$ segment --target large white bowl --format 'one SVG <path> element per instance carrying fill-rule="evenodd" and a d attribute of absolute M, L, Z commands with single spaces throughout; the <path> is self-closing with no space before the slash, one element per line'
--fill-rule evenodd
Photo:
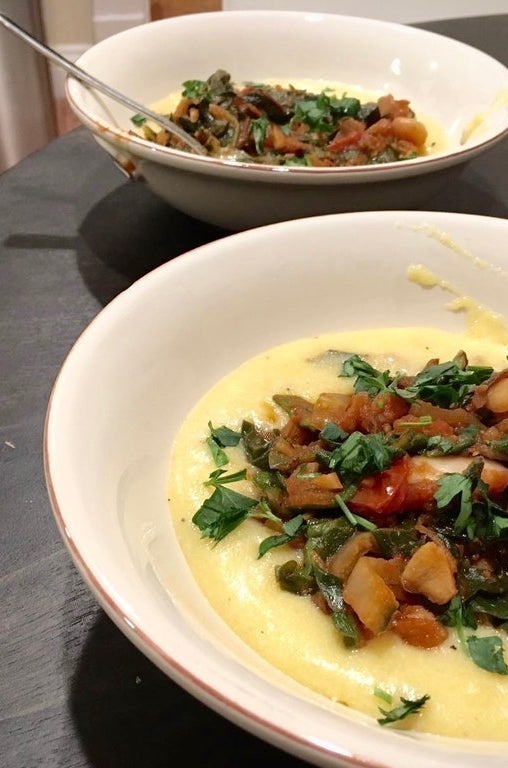
<path fill-rule="evenodd" d="M 171 678 L 219 713 L 260 737 L 319 766 L 407 768 L 507 768 L 508 742 L 485 743 L 400 733 L 380 728 L 375 721 L 329 702 L 278 673 L 239 640 L 211 608 L 194 581 L 174 535 L 167 498 L 170 445 L 188 411 L 213 383 L 246 359 L 273 345 L 322 332 L 381 326 L 433 325 L 452 330 L 464 330 L 465 316 L 447 310 L 450 295 L 438 287 L 429 291 L 407 280 L 407 266 L 420 263 L 492 311 L 502 313 L 506 309 L 508 220 L 466 215 L 399 211 L 343 214 L 285 222 L 229 236 L 185 254 L 149 273 L 110 303 L 76 341 L 57 378 L 48 408 L 44 448 L 47 483 L 57 524 L 79 570 L 107 613 L 130 640 Z"/>
<path fill-rule="evenodd" d="M 485 53 L 443 36 L 398 24 L 350 16 L 293 12 L 235 11 L 187 15 L 154 22 L 117 34 L 92 47 L 77 61 L 80 66 L 132 98 L 149 106 L 172 92 L 181 92 L 182 84 L 187 79 L 205 79 L 219 68 L 228 70 L 236 81 L 272 78 L 293 81 L 300 78 L 341 82 L 409 99 L 417 115 L 432 117 L 440 123 L 449 146 L 442 151 L 408 161 L 350 168 L 314 168 L 262 166 L 252 163 L 237 163 L 171 150 L 130 135 L 132 112 L 69 78 L 67 85 L 68 102 L 78 117 L 131 176 L 143 179 L 157 193 L 179 209 L 199 219 L 234 231 L 291 218 L 345 211 L 419 207 L 460 171 L 462 165 L 490 147 L 508 133 L 508 69 Z M 478 126 L 465 141 L 463 135 L 478 117 Z"/>

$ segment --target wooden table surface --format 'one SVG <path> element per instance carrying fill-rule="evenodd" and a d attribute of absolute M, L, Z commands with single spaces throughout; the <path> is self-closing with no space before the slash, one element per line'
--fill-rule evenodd
<path fill-rule="evenodd" d="M 80 128 L 60 138 L 0 176 L 0 751 L 0 765 L 6 768 L 154 768 L 190 762 L 210 768 L 255 767 L 261 762 L 282 768 L 300 768 L 304 763 L 253 737 L 198 702 L 168 679 L 127 640 L 105 615 L 79 576 L 58 533 L 46 493 L 41 446 L 46 405 L 55 376 L 74 340 L 105 304 L 137 278 L 176 255 L 227 233 L 184 216 L 153 196 L 144 186 L 127 182 L 85 130 Z M 427 208 L 508 217 L 508 143 L 507 139 L 470 164 L 455 184 L 430 202 Z M 508 15 L 443 21 L 418 25 L 470 43 L 508 64 Z"/>

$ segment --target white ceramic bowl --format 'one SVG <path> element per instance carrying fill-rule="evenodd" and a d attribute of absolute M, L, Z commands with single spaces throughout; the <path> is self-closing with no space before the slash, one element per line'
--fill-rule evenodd
<path fill-rule="evenodd" d="M 107 305 L 77 340 L 55 383 L 48 409 L 44 449 L 47 484 L 57 523 L 74 561 L 102 606 L 126 636 L 171 678 L 219 713 L 260 737 L 315 764 L 325 766 L 408 768 L 505 768 L 508 761 L 508 742 L 486 743 L 444 739 L 381 729 L 374 720 L 329 702 L 278 673 L 239 640 L 216 615 L 195 583 L 173 533 L 167 498 L 169 459 L 172 442 L 187 412 L 214 382 L 246 359 L 276 344 L 323 332 L 380 326 L 433 325 L 452 330 L 464 331 L 465 317 L 446 308 L 450 295 L 438 287 L 429 291 L 407 280 L 407 266 L 420 263 L 494 312 L 506 311 L 508 220 L 466 215 L 399 211 L 343 214 L 285 222 L 232 235 L 182 255 L 145 276 Z M 228 301 L 220 301 L 224 288 L 227 275 Z M 257 306 L 255 317 L 244 307 Z M 227 328 L 227 343 L 220 342 Z"/>
<path fill-rule="evenodd" d="M 129 174 L 145 180 L 149 187 L 179 209 L 199 219 L 234 231 L 298 217 L 345 211 L 420 207 L 459 172 L 463 164 L 495 144 L 508 132 L 508 68 L 482 52 L 449 38 L 407 26 L 358 17 L 294 12 L 235 11 L 181 16 L 139 26 L 111 37 L 90 48 L 77 62 L 81 67 L 136 100 L 149 106 L 172 92 L 181 92 L 182 83 L 189 79 L 205 79 L 218 68 L 227 69 L 235 80 L 300 79 L 338 81 L 409 100 L 417 115 L 432 117 L 440 124 L 448 146 L 443 150 L 414 160 L 353 168 L 314 168 L 261 166 L 253 163 L 237 163 L 175 151 L 129 135 L 131 111 L 69 79 L 66 92 L 73 111 Z M 478 117 L 479 126 L 463 141 L 464 133 Z"/>

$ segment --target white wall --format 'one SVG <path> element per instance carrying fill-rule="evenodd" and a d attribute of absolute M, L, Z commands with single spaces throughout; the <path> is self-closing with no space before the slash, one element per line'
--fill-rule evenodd
<path fill-rule="evenodd" d="M 46 42 L 54 48 L 62 45 L 91 45 L 94 40 L 92 17 L 93 13 L 93 0 L 45 0 L 41 0 L 41 7 L 44 21 Z"/>
<path fill-rule="evenodd" d="M 44 22 L 46 42 L 60 54 L 71 61 L 75 61 L 93 44 L 113 34 L 150 20 L 150 0 L 40 0 Z M 56 99 L 64 99 L 65 72 L 51 64 L 50 70 L 53 93 Z"/>
<path fill-rule="evenodd" d="M 404 0 L 265 0 L 223 0 L 223 10 L 297 10 L 334 13 L 357 16 L 362 16 L 402 23 L 415 23 L 447 18 L 508 13 L 508 0 L 425 0 L 417 3 Z"/>

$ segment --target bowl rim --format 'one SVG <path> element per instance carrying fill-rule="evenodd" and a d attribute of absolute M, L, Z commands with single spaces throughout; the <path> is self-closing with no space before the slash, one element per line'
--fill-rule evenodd
<path fill-rule="evenodd" d="M 403 161 L 394 161 L 381 164 L 327 167 L 281 166 L 213 157 L 195 154 L 186 151 L 158 145 L 124 129 L 116 127 L 95 116 L 84 108 L 79 95 L 87 90 L 76 78 L 67 73 L 65 80 L 65 94 L 70 107 L 81 122 L 95 134 L 125 154 L 129 149 L 136 158 L 209 175 L 226 173 L 234 178 L 240 174 L 245 178 L 250 177 L 254 180 L 270 179 L 282 182 L 300 182 L 316 179 L 327 180 L 341 183 L 383 180 L 387 177 L 398 178 L 433 172 L 444 166 L 458 165 L 485 151 L 508 135 L 508 119 L 505 126 L 496 132 L 467 146 L 457 145 L 443 150 Z M 139 29 L 162 25 L 174 27 L 196 21 L 199 25 L 211 18 L 240 18 L 245 21 L 258 18 L 275 17 L 282 23 L 284 19 L 326 22 L 329 17 L 352 24 L 392 30 L 398 34 L 414 36 L 428 40 L 437 39 L 454 47 L 458 55 L 466 52 L 494 65 L 506 73 L 508 90 L 508 68 L 499 60 L 478 48 L 442 34 L 411 25 L 359 16 L 350 16 L 337 13 L 318 13 L 310 11 L 236 10 L 185 14 L 180 16 L 151 21 L 133 28 L 122 31 L 112 36 L 116 38 L 134 36 Z M 92 46 L 76 62 L 79 67 L 91 50 L 107 44 L 108 38 Z"/>
<path fill-rule="evenodd" d="M 397 218 L 413 222 L 421 217 L 439 224 L 451 219 L 458 222 L 485 223 L 487 227 L 508 229 L 508 220 L 484 215 L 440 212 L 394 210 L 370 212 L 362 211 L 281 222 L 252 230 L 233 234 L 197 247 L 180 255 L 144 275 L 100 310 L 84 328 L 66 355 L 51 389 L 46 412 L 43 433 L 43 459 L 46 484 L 56 524 L 77 568 L 108 615 L 126 636 L 159 667 L 183 687 L 213 709 L 257 736 L 302 758 L 302 754 L 316 765 L 341 765 L 353 768 L 388 768 L 388 763 L 353 754 L 310 736 L 297 734 L 273 721 L 268 714 L 264 717 L 242 706 L 229 695 L 220 693 L 217 688 L 193 673 L 189 667 L 182 665 L 175 656 L 155 642 L 143 628 L 130 622 L 112 588 L 108 591 L 90 567 L 66 526 L 66 515 L 60 505 L 52 474 L 52 460 L 49 439 L 52 427 L 54 405 L 64 370 L 70 365 L 78 347 L 99 329 L 104 319 L 135 298 L 140 289 L 152 285 L 162 271 L 172 270 L 175 263 L 181 265 L 183 259 L 194 259 L 203 254 L 209 257 L 224 239 L 233 245 L 240 238 L 256 239 L 275 229 L 280 230 L 294 227 L 319 226 L 321 220 L 383 219 L 389 222 Z M 429 742 L 405 737 L 393 732 L 388 738 L 398 739 L 405 749 L 410 750 L 425 743 L 432 749 L 440 749 L 439 743 L 462 741 L 436 738 Z M 430 756 L 428 765 L 438 765 Z M 463 744 L 476 744 L 480 743 L 463 741 Z"/>

